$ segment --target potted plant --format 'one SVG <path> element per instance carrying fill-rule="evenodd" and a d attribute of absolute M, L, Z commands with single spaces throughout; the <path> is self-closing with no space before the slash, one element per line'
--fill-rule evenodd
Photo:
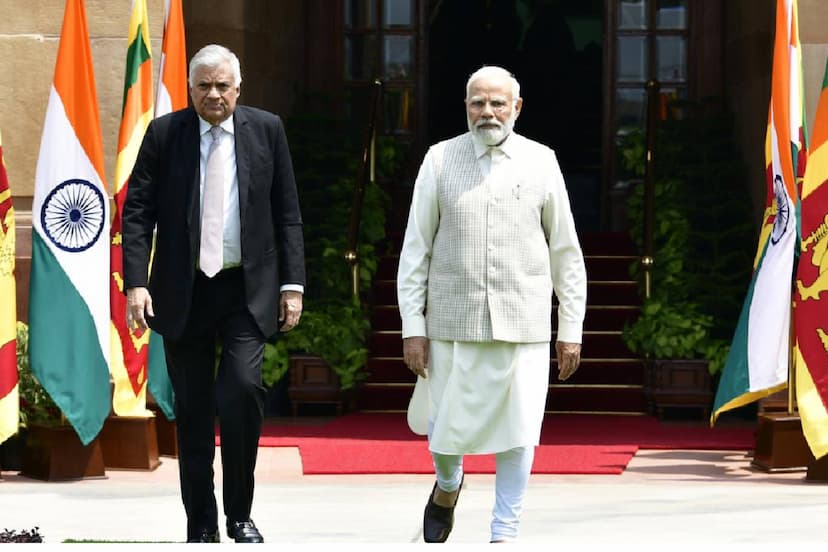
<path fill-rule="evenodd" d="M 718 373 L 723 366 L 729 347 L 729 341 L 714 338 L 709 334 L 714 321 L 711 316 L 699 312 L 699 306 L 691 302 L 671 303 L 659 298 L 644 299 L 640 316 L 633 322 L 626 325 L 623 331 L 623 337 L 630 350 L 639 354 L 647 360 L 646 391 L 648 404 L 651 410 L 661 417 L 666 407 L 701 407 L 707 417 L 713 396 L 713 383 L 712 374 Z"/>
<path fill-rule="evenodd" d="M 723 368 L 752 266 L 751 250 L 745 245 L 753 242 L 753 225 L 749 205 L 744 199 L 747 190 L 738 154 L 733 147 L 731 119 L 716 101 L 694 104 L 685 101 L 681 106 L 682 119 L 659 121 L 655 157 L 653 255 L 651 296 L 643 298 L 640 316 L 626 325 L 622 334 L 627 346 L 647 360 L 647 393 L 651 409 L 661 414 L 666 406 L 699 406 L 707 412 L 711 406 L 716 376 Z M 644 138 L 639 131 L 626 136 L 622 152 L 625 168 L 639 179 L 644 173 Z M 643 183 L 633 189 L 627 203 L 633 241 L 641 248 L 643 242 L 644 194 Z M 642 266 L 636 262 L 630 270 L 642 283 L 643 297 Z"/>
<path fill-rule="evenodd" d="M 23 448 L 20 468 L 22 474 L 33 478 L 47 480 L 69 480 L 104 476 L 105 472 L 101 448 L 97 439 L 84 447 L 72 426 L 68 424 L 62 413 L 30 369 L 28 349 L 28 327 L 25 323 L 17 321 L 17 348 L 18 384 L 20 400 L 20 426 L 25 434 L 25 444 Z"/>
<path fill-rule="evenodd" d="M 367 339 L 370 328 L 369 294 L 378 265 L 378 250 L 384 246 L 387 196 L 376 182 L 366 182 L 360 223 L 358 248 L 360 297 L 353 297 L 351 269 L 345 260 L 354 186 L 357 178 L 363 137 L 354 133 L 354 126 L 344 121 L 317 114 L 295 115 L 287 124 L 304 222 L 305 253 L 308 278 L 304 296 L 304 311 L 299 325 L 288 333 L 280 334 L 266 344 L 263 365 L 263 382 L 272 389 L 289 373 L 288 393 L 294 415 L 300 403 L 318 402 L 336 404 L 338 413 L 351 405 L 361 381 L 366 378 Z M 376 171 L 379 176 L 391 174 L 400 163 L 400 147 L 393 140 L 379 138 L 376 145 Z"/>
<path fill-rule="evenodd" d="M 346 390 L 353 388 L 366 377 L 364 370 L 367 353 L 365 338 L 368 327 L 368 321 L 360 304 L 354 301 L 349 304 L 331 305 L 314 310 L 305 310 L 300 325 L 289 333 L 283 334 L 266 344 L 263 378 L 266 385 L 272 385 L 284 377 L 290 367 L 290 356 L 298 354 L 315 354 L 332 367 L 338 381 L 339 389 Z"/>
<path fill-rule="evenodd" d="M 354 392 L 366 375 L 364 370 L 367 357 L 366 338 L 369 323 L 360 304 L 354 301 L 349 304 L 305 308 L 300 324 L 294 329 L 266 343 L 263 364 L 263 380 L 266 386 L 272 387 L 289 374 L 288 391 L 292 413 L 296 416 L 299 403 L 327 403 L 336 405 L 338 414 L 344 411 L 347 405 L 352 405 Z"/>

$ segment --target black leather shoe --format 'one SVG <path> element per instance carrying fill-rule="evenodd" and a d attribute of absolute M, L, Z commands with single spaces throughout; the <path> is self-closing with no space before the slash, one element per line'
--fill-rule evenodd
<path fill-rule="evenodd" d="M 220 543 L 220 535 L 217 529 L 214 531 L 203 531 L 199 536 L 192 538 L 188 538 L 187 543 Z"/>
<path fill-rule="evenodd" d="M 442 543 L 447 540 L 453 527 L 454 515 L 454 511 L 463 483 L 463 478 L 456 495 L 453 507 L 445 507 L 438 505 L 433 502 L 433 498 L 434 494 L 437 489 L 437 483 L 435 483 L 424 511 L 423 534 L 424 541 L 427 543 Z"/>
<path fill-rule="evenodd" d="M 244 521 L 228 522 L 227 527 L 228 536 L 233 539 L 237 543 L 264 543 L 263 538 L 253 522 L 254 521 L 248 519 Z"/>

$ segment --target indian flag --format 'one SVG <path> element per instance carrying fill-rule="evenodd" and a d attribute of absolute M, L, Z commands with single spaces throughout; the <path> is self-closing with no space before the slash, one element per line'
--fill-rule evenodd
<path fill-rule="evenodd" d="M 96 437 L 110 411 L 108 271 L 109 267 L 109 199 L 105 188 L 103 147 L 96 91 L 84 3 L 80 0 L 66 0 L 53 84 L 50 91 L 36 172 L 32 214 L 32 252 L 29 307 L 30 334 L 29 351 L 32 371 L 72 425 L 83 443 L 88 444 Z"/>
<path fill-rule="evenodd" d="M 110 366 L 114 384 L 113 397 L 113 411 L 120 416 L 152 416 L 151 412 L 146 409 L 147 369 L 150 332 L 132 331 L 127 327 L 126 318 L 127 303 L 123 288 L 122 262 L 123 258 L 121 213 L 127 194 L 128 180 L 147 127 L 153 116 L 152 60 L 146 0 L 133 0 L 129 24 L 122 114 L 115 171 L 114 192 L 115 210 L 112 221 L 110 251 L 111 362 Z"/>
<path fill-rule="evenodd" d="M 187 67 L 184 23 L 181 0 L 165 0 L 165 21 L 160 66 L 160 75 L 156 103 L 156 117 L 187 107 L 188 101 Z"/>
<path fill-rule="evenodd" d="M 797 403 L 804 435 L 814 456 L 818 459 L 828 453 L 828 347 L 828 319 L 825 315 L 828 304 L 822 305 L 822 292 L 828 292 L 828 217 L 828 65 L 825 74 L 816 114 L 813 137 L 801 193 L 802 201 L 801 229 L 802 239 L 796 281 L 794 318 L 796 342 L 794 359 Z M 828 301 L 828 293 L 824 300 Z"/>
<path fill-rule="evenodd" d="M 717 391 L 711 421 L 712 426 L 721 413 L 754 401 L 787 387 L 791 349 L 791 323 L 793 266 L 799 243 L 799 211 L 796 179 L 804 150 L 804 141 L 801 50 L 798 35 L 797 0 L 778 0 L 777 5 L 772 74 L 772 86 L 766 137 L 766 165 L 767 195 L 765 216 L 759 242 L 753 275 Z"/>
<path fill-rule="evenodd" d="M 188 101 L 187 66 L 184 23 L 181 0 L 165 0 L 165 21 L 160 64 L 160 74 L 156 102 L 156 117 L 187 107 Z M 174 420 L 174 395 L 168 375 L 161 336 L 151 331 L 149 351 L 149 388 L 157 404 L 168 420 Z"/>
<path fill-rule="evenodd" d="M 15 266 L 15 217 L 11 193 L 3 160 L 2 135 L 0 135 L 0 295 L 3 299 L 0 309 L 0 444 L 18 431 L 19 409 L 18 376 L 16 357 L 16 290 L 14 270 Z"/>

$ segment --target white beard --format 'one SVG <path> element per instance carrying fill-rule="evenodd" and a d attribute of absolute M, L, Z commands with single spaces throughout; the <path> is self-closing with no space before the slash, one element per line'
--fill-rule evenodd
<path fill-rule="evenodd" d="M 504 124 L 494 118 L 486 120 L 482 119 L 478 120 L 475 125 L 467 118 L 468 127 L 471 133 L 487 146 L 493 146 L 499 144 L 505 140 L 512 131 L 518 114 L 514 112 Z M 483 125 L 497 125 L 497 128 L 479 128 Z"/>

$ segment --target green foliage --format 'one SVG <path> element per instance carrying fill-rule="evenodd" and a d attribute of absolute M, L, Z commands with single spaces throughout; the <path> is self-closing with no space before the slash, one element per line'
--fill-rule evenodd
<path fill-rule="evenodd" d="M 299 326 L 287 333 L 278 335 L 266 344 L 263 366 L 263 379 L 266 385 L 273 385 L 287 373 L 291 353 L 306 353 L 321 356 L 337 372 L 342 390 L 350 388 L 366 377 L 367 337 L 370 328 L 369 311 L 364 301 L 358 301 L 353 297 L 351 269 L 345 258 L 355 183 L 358 177 L 363 137 L 358 135 L 357 129 L 346 121 L 315 114 L 304 114 L 293 117 L 287 124 L 287 128 L 303 215 L 307 277 L 304 299 L 304 310 Z M 388 197 L 376 183 L 366 182 L 359 231 L 358 248 L 360 290 L 364 293 L 371 289 L 378 264 L 378 254 L 384 243 Z M 391 175 L 401 163 L 401 148 L 394 140 L 379 138 L 376 147 L 376 173 L 378 177 Z"/>
<path fill-rule="evenodd" d="M 723 367 L 752 269 L 752 246 L 755 241 L 750 202 L 746 200 L 746 178 L 733 142 L 732 118 L 714 101 L 685 105 L 686 116 L 681 120 L 660 121 L 655 156 L 654 211 L 652 285 L 652 296 L 643 306 L 640 318 L 624 327 L 623 337 L 632 351 L 654 358 L 703 358 L 708 360 L 710 373 L 717 373 Z M 644 175 L 644 135 L 634 131 L 626 137 L 621 149 L 622 159 L 627 170 L 638 176 Z M 644 186 L 642 182 L 633 189 L 627 204 L 633 240 L 639 248 L 643 248 Z M 637 262 L 631 266 L 631 272 L 643 283 L 641 264 Z"/>
<path fill-rule="evenodd" d="M 351 286 L 349 267 L 343 257 L 346 248 L 355 184 L 358 178 L 363 137 L 344 121 L 318 115 L 300 115 L 289 120 L 288 131 L 304 222 L 306 257 L 308 280 L 305 296 L 313 301 L 349 301 Z M 387 196 L 376 183 L 366 182 L 359 231 L 359 250 L 361 273 L 361 289 L 367 289 L 376 270 L 377 258 L 375 246 L 385 238 Z M 379 139 L 376 148 L 376 171 L 378 176 L 392 174 L 399 163 L 399 147 L 391 139 Z"/>
<path fill-rule="evenodd" d="M 354 300 L 350 304 L 330 305 L 319 310 L 305 309 L 300 325 L 295 329 L 266 344 L 264 364 L 270 367 L 262 373 L 266 385 L 272 385 L 285 375 L 289 367 L 289 354 L 297 352 L 308 352 L 322 357 L 337 372 L 342 390 L 351 388 L 366 377 L 364 370 L 367 358 L 367 349 L 365 345 L 365 338 L 370 326 L 363 307 Z"/>
<path fill-rule="evenodd" d="M 65 423 L 61 411 L 39 382 L 30 369 L 28 346 L 29 338 L 28 327 L 25 323 L 18 321 L 16 329 L 16 355 L 19 381 L 18 385 L 20 401 L 19 418 L 19 427 L 26 427 L 31 424 L 55 426 Z"/>
<path fill-rule="evenodd" d="M 699 312 L 696 304 L 689 302 L 680 303 L 664 302 L 658 299 L 650 298 L 643 302 L 641 315 L 636 322 L 625 327 L 624 334 L 625 341 L 632 351 L 661 359 L 683 359 L 706 358 L 710 363 L 709 370 L 713 373 L 722 368 L 729 344 L 724 340 L 711 338 L 710 333 L 713 323 L 713 317 Z"/>
<path fill-rule="evenodd" d="M 704 358 L 708 360 L 708 369 L 711 374 L 717 374 L 724 368 L 730 348 L 730 339 L 711 338 L 703 345 L 701 355 Z"/>

